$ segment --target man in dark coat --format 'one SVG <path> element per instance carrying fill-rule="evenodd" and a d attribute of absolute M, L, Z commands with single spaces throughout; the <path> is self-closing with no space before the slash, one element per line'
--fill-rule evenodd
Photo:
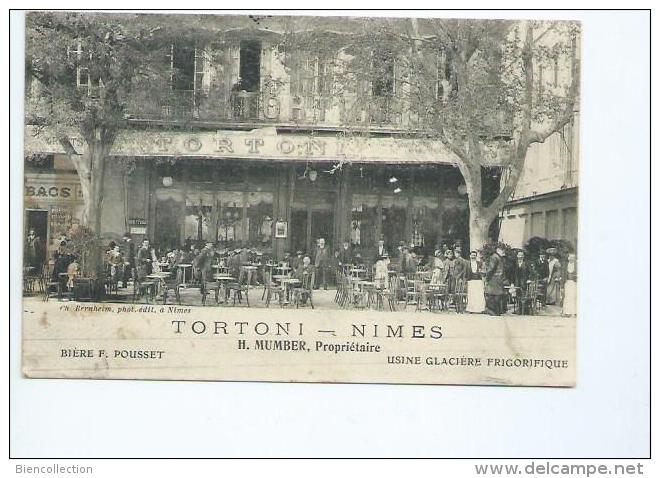
<path fill-rule="evenodd" d="M 325 239 L 321 237 L 318 241 L 318 244 L 316 248 L 314 260 L 314 264 L 318 272 L 316 288 L 318 288 L 322 285 L 325 290 L 327 290 L 327 277 L 326 277 L 329 264 L 330 254 L 329 249 L 325 245 Z"/>
<path fill-rule="evenodd" d="M 385 245 L 384 241 L 381 237 L 378 242 L 373 251 L 370 258 L 374 264 L 382 257 L 389 254 Z"/>
<path fill-rule="evenodd" d="M 504 251 L 501 247 L 497 247 L 495 253 L 489 258 L 485 276 L 486 312 L 491 315 L 501 315 L 503 312 L 503 298 L 505 293 L 504 288 Z"/>
<path fill-rule="evenodd" d="M 514 286 L 517 287 L 516 292 L 516 300 L 518 304 L 518 313 L 523 314 L 523 302 L 522 300 L 526 292 L 528 283 L 531 277 L 531 272 L 530 267 L 525 260 L 523 251 L 519 251 L 516 256 L 516 260 L 511 269 L 511 281 Z"/>
<path fill-rule="evenodd" d="M 462 257 L 462 248 L 460 244 L 457 244 L 454 249 L 454 253 L 455 257 L 454 262 L 454 280 L 457 281 L 461 280 L 461 281 L 467 282 L 468 272 L 470 267 L 470 263 Z"/>
<path fill-rule="evenodd" d="M 526 290 L 528 281 L 530 280 L 531 274 L 530 268 L 528 264 L 525 260 L 523 251 L 519 251 L 516 256 L 516 262 L 513 264 L 511 278 L 514 285 L 524 292 Z"/>
<path fill-rule="evenodd" d="M 145 280 L 145 277 L 151 273 L 151 256 L 148 239 L 144 239 L 140 248 L 137 253 L 136 265 L 137 277 L 139 281 Z"/>
<path fill-rule="evenodd" d="M 211 266 L 213 262 L 215 252 L 213 248 L 213 243 L 207 242 L 201 252 L 194 258 L 193 265 L 197 271 L 204 288 L 204 284 L 211 275 Z"/>
<path fill-rule="evenodd" d="M 122 283 L 122 287 L 126 288 L 127 286 L 128 280 L 132 278 L 135 267 L 135 244 L 132 240 L 129 233 L 126 233 L 122 239 L 121 250 L 121 254 L 124 259 L 124 269 Z"/>
<path fill-rule="evenodd" d="M 45 259 L 45 249 L 43 240 L 36 234 L 34 229 L 30 228 L 29 232 L 26 238 L 24 258 L 25 265 L 33 267 L 38 271 L 40 271 Z"/>
<path fill-rule="evenodd" d="M 339 252 L 339 261 L 341 265 L 349 265 L 353 263 L 353 253 L 351 245 L 348 241 L 344 241 L 341 248 Z"/>

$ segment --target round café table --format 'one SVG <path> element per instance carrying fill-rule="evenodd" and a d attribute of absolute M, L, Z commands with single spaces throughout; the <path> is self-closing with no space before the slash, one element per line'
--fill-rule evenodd
<path fill-rule="evenodd" d="M 186 269 L 192 267 L 192 264 L 187 264 L 183 263 L 185 264 L 178 264 L 177 267 L 179 267 L 183 269 L 183 273 L 182 284 L 185 288 L 186 282 L 186 273 L 187 273 Z"/>
<path fill-rule="evenodd" d="M 218 293 L 218 297 L 223 297 L 222 301 L 218 303 L 224 303 L 227 298 L 227 292 L 228 294 L 227 285 L 228 282 L 236 282 L 236 278 L 228 274 L 224 273 L 217 273 L 212 275 L 213 279 L 220 283 L 220 287 L 223 291 L 223 294 Z"/>
<path fill-rule="evenodd" d="M 300 281 L 302 280 L 288 276 L 284 276 L 279 279 L 282 285 L 283 294 L 280 295 L 280 302 L 282 302 L 282 295 L 286 298 L 286 303 L 288 303 L 292 287 L 302 282 Z"/>
<path fill-rule="evenodd" d="M 165 281 L 164 280 L 170 276 L 170 272 L 155 272 L 144 277 L 153 281 L 154 281 L 155 285 L 154 296 L 158 296 L 159 291 L 161 283 Z"/>

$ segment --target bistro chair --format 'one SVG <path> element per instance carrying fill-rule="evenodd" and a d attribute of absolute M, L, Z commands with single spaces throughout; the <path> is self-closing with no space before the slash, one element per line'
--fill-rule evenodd
<path fill-rule="evenodd" d="M 312 271 L 311 274 L 303 274 L 302 281 L 300 287 L 295 287 L 293 290 L 293 301 L 298 309 L 301 306 L 306 306 L 308 303 L 313 310 L 314 308 L 312 297 L 315 280 L 316 271 Z"/>
<path fill-rule="evenodd" d="M 217 280 L 212 281 L 204 280 L 203 279 L 201 288 L 202 300 L 202 305 L 205 306 L 206 304 L 207 296 L 212 292 L 214 293 L 215 303 L 217 306 L 219 303 L 219 297 L 222 286 L 221 281 Z"/>
<path fill-rule="evenodd" d="M 339 282 L 337 288 L 336 301 L 340 307 L 344 307 L 350 304 L 351 297 L 352 291 L 352 286 L 348 273 L 341 273 L 339 278 Z"/>
<path fill-rule="evenodd" d="M 114 266 L 114 270 L 112 265 L 108 265 L 106 273 L 106 282 L 105 284 L 107 293 L 110 294 L 115 293 L 113 294 L 118 295 L 118 287 L 119 277 L 124 275 L 118 266 Z"/>
<path fill-rule="evenodd" d="M 43 294 L 44 294 L 43 299 L 44 301 L 48 301 L 51 296 L 59 297 L 61 293 L 62 282 L 61 280 L 57 280 L 52 277 L 52 268 L 46 265 L 42 270 L 41 281 L 42 285 L 41 286 Z"/>
<path fill-rule="evenodd" d="M 546 304 L 546 297 L 547 285 L 544 279 L 543 281 L 537 281 L 537 291 L 536 298 L 537 304 L 534 306 L 538 307 L 545 308 Z"/>
<path fill-rule="evenodd" d="M 133 282 L 133 297 L 132 302 L 135 303 L 140 298 L 145 298 L 146 303 L 150 303 L 150 301 L 155 295 L 156 285 L 156 281 L 146 280 L 141 280 L 137 277 Z"/>
<path fill-rule="evenodd" d="M 342 287 L 341 287 L 343 280 L 342 267 L 338 268 L 335 272 L 335 283 L 337 288 L 334 300 L 335 303 L 339 303 L 342 292 Z"/>
<path fill-rule="evenodd" d="M 414 279 L 414 274 L 408 276 L 405 280 L 406 287 L 405 304 L 405 308 L 409 305 L 415 305 L 417 310 L 419 307 L 419 302 L 421 294 L 421 286 L 423 285 L 423 281 L 419 281 Z"/>
<path fill-rule="evenodd" d="M 181 306 L 181 301 L 180 290 L 182 286 L 183 269 L 179 268 L 175 268 L 176 272 L 163 280 L 161 284 L 162 297 L 163 301 L 163 305 L 166 305 L 171 292 L 173 292 L 175 297 L 176 303 Z"/>
<path fill-rule="evenodd" d="M 447 310 L 448 306 L 449 298 L 448 288 L 446 284 L 434 284 L 429 286 L 428 294 L 432 312 L 433 310 L 438 311 Z"/>
<path fill-rule="evenodd" d="M 452 295 L 453 303 L 457 313 L 462 313 L 465 311 L 467 303 L 467 283 L 463 278 L 455 280 L 454 291 Z"/>
<path fill-rule="evenodd" d="M 520 312 L 524 315 L 528 310 L 531 315 L 536 315 L 537 310 L 538 296 L 538 281 L 533 281 L 527 284 L 527 289 L 522 293 L 521 291 L 521 296 L 519 300 Z"/>
<path fill-rule="evenodd" d="M 280 286 L 272 281 L 272 272 L 266 270 L 263 277 L 264 283 L 264 291 L 262 295 L 262 301 L 265 297 L 265 306 L 269 307 L 270 303 L 274 296 L 276 297 L 278 302 L 282 303 L 282 290 Z"/>
<path fill-rule="evenodd" d="M 416 311 L 425 310 L 431 310 L 431 305 L 432 297 L 429 293 L 428 285 L 425 281 L 421 280 L 417 280 L 415 283 L 418 290 L 418 294 L 416 307 Z"/>
<path fill-rule="evenodd" d="M 398 302 L 398 294 L 399 280 L 396 275 L 390 275 L 387 288 L 381 289 L 377 289 L 377 299 L 380 303 L 376 305 L 381 309 L 382 309 L 384 305 L 384 300 L 388 300 L 387 301 L 390 311 L 396 311 L 397 306 Z"/>
<path fill-rule="evenodd" d="M 250 307 L 249 298 L 250 281 L 252 277 L 251 271 L 241 268 L 240 270 L 238 282 L 228 284 L 227 289 L 228 293 L 232 296 L 232 305 L 235 306 L 237 297 L 240 304 L 242 303 L 243 293 L 245 296 L 247 307 Z"/>

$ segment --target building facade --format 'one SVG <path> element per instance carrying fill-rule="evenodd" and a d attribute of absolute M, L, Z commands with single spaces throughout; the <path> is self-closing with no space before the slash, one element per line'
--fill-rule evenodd
<path fill-rule="evenodd" d="M 138 240 L 144 237 L 165 249 L 193 242 L 210 241 L 229 245 L 270 248 L 277 257 L 297 250 L 310 251 L 320 236 L 336 248 L 346 240 L 358 248 L 371 249 L 382 236 L 390 250 L 402 242 L 430 251 L 440 242 L 468 241 L 468 206 L 463 180 L 452 156 L 438 141 L 421 146 L 413 136 L 421 119 L 412 109 L 401 107 L 405 86 L 394 55 L 384 77 L 367 82 L 359 80 L 355 91 L 336 91 L 337 65 L 315 51 L 300 48 L 282 53 L 282 35 L 267 27 L 242 19 L 248 26 L 224 33 L 220 48 L 187 42 L 169 47 L 164 56 L 167 74 L 149 91 L 136 91 L 127 106 L 125 127 L 113 148 L 104 186 L 102 234 L 108 241 L 119 239 L 128 231 Z M 76 177 L 55 135 L 35 134 L 29 125 L 26 137 L 26 164 L 35 156 L 49 157 L 48 176 L 65 182 L 78 192 Z M 26 212 L 26 229 L 42 220 L 50 248 L 55 247 L 57 212 L 46 197 L 37 205 L 43 217 Z M 79 67 L 75 77 L 78 87 L 93 97 L 103 86 Z M 67 225 L 81 220 L 80 194 L 72 193 L 76 200 L 68 205 Z M 38 177 L 26 172 L 26 202 Z M 83 155 L 85 143 L 72 132 L 69 139 Z M 350 121 L 359 126 L 359 135 L 345 127 Z M 72 54 L 85 56 L 84 46 L 79 44 Z M 359 95 L 369 95 L 370 101 L 358 104 Z M 352 25 L 333 21 L 350 33 Z M 339 49 L 331 55 L 341 56 Z"/>
<path fill-rule="evenodd" d="M 514 194 L 500 214 L 500 240 L 514 247 L 522 247 L 531 237 L 539 237 L 551 240 L 567 240 L 577 249 L 578 231 L 578 190 L 579 180 L 578 171 L 579 145 L 579 116 L 576 112 L 572 121 L 559 133 L 555 133 L 543 143 L 533 145 L 529 150 L 523 172 Z"/>

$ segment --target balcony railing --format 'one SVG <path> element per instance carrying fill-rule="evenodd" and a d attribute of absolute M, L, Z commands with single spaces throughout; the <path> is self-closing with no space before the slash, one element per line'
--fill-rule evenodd
<path fill-rule="evenodd" d="M 263 120 L 261 96 L 259 92 L 232 92 L 228 94 L 224 94 L 214 91 L 194 90 L 173 90 L 164 94 L 148 93 L 141 92 L 133 95 L 126 108 L 126 113 L 130 118 L 143 120 L 176 121 L 186 122 L 193 121 L 210 121 L 253 122 Z"/>
<path fill-rule="evenodd" d="M 400 129 L 407 128 L 422 129 L 432 124 L 427 115 L 415 111 L 415 109 L 396 96 L 362 96 L 346 94 L 336 98 L 331 95 L 310 95 L 271 97 L 260 92 L 248 92 L 244 91 L 228 92 L 213 89 L 209 91 L 169 90 L 164 93 L 154 92 L 136 92 L 125 110 L 129 118 L 139 120 L 170 122 L 253 123 L 268 123 L 314 125 L 345 127 L 357 126 L 390 129 Z"/>
<path fill-rule="evenodd" d="M 241 91 L 237 92 L 232 92 L 230 96 L 232 119 L 240 122 L 257 121 L 261 119 L 261 96 L 259 92 L 252 92 Z"/>

